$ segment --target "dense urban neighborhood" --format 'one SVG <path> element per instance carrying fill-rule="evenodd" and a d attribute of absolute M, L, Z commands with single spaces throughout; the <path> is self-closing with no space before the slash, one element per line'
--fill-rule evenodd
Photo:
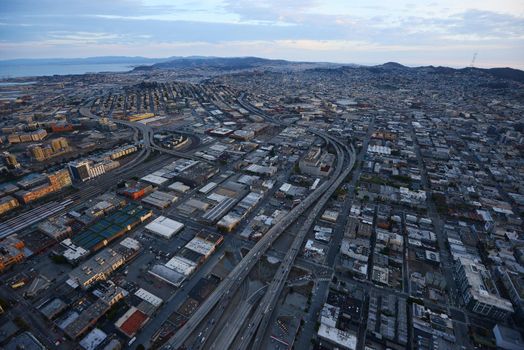
<path fill-rule="evenodd" d="M 0 349 L 215 349 L 316 349 L 382 350 L 391 349 L 524 349 L 524 73 L 518 70 L 403 66 L 392 62 L 376 66 L 300 63 L 252 58 L 189 58 L 137 67 L 128 72 L 3 79 L 0 90 Z"/>

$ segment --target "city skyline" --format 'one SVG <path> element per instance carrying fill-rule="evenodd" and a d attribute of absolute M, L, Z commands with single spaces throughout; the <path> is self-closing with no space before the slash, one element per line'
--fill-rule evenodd
<path fill-rule="evenodd" d="M 320 2 L 287 0 L 283 2 L 218 1 L 188 2 L 173 4 L 167 1 L 137 1 L 125 0 L 107 4 L 99 1 L 81 2 L 73 5 L 59 1 L 9 1 L 3 4 L 0 19 L 0 59 L 105 56 L 110 55 L 157 57 L 202 55 L 207 56 L 253 56 L 301 61 L 317 61 L 341 63 L 376 64 L 393 61 L 412 66 L 424 65 L 469 66 L 476 52 L 475 65 L 479 67 L 503 67 L 524 68 L 524 7 L 517 1 L 463 1 L 458 4 L 448 0 L 437 3 L 424 1 L 413 4 L 409 1 L 397 1 L 385 4 L 377 1 L 353 1 L 348 5 L 341 1 Z"/>

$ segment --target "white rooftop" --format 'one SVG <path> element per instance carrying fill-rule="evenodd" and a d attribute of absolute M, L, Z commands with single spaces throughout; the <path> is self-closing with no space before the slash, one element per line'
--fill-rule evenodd
<path fill-rule="evenodd" d="M 160 306 L 162 304 L 163 300 L 155 295 L 149 292 L 142 288 L 140 288 L 135 292 L 135 296 L 139 297 L 141 299 L 146 301 L 156 307 Z"/>
<path fill-rule="evenodd" d="M 171 238 L 175 234 L 179 232 L 185 225 L 179 222 L 163 216 L 159 216 L 159 217 L 144 227 L 149 231 L 159 235 L 165 238 Z"/>
<path fill-rule="evenodd" d="M 333 343 L 338 345 L 345 349 L 349 349 L 352 350 L 356 349 L 357 341 L 357 337 L 351 333 L 329 326 L 325 324 L 321 324 L 319 328 L 318 333 L 319 337 L 329 340 Z"/>
<path fill-rule="evenodd" d="M 141 180 L 157 185 L 160 185 L 169 180 L 163 177 L 151 174 L 150 174 L 141 178 Z"/>

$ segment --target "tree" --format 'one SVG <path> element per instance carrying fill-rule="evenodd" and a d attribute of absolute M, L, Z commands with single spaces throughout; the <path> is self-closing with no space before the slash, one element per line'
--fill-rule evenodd
<path fill-rule="evenodd" d="M 29 328 L 29 326 L 25 320 L 19 316 L 16 316 L 13 320 L 13 321 L 20 329 L 24 330 L 28 330 Z"/>
<path fill-rule="evenodd" d="M 68 261 L 67 260 L 63 255 L 53 255 L 51 258 L 52 261 L 57 264 L 64 264 Z"/>

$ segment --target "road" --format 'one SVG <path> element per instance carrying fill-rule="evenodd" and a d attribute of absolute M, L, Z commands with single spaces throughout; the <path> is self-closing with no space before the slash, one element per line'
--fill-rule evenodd
<path fill-rule="evenodd" d="M 325 302 L 329 288 L 329 282 L 325 281 L 321 281 L 316 284 L 311 300 L 311 305 L 307 314 L 304 318 L 304 324 L 298 337 L 295 344 L 295 349 L 307 349 L 311 347 L 311 340 L 312 336 L 316 331 L 315 325 L 318 318 L 318 314 L 322 308 Z M 333 269 L 340 249 L 340 245 L 343 238 L 347 222 L 347 218 L 340 220 L 340 226 L 335 227 L 334 233 L 326 259 L 326 266 Z M 362 170 L 362 166 L 357 166 L 348 185 L 348 192 L 344 207 L 341 211 L 346 214 L 353 203 L 355 195 L 355 187 L 359 179 Z M 361 165 L 367 152 L 367 147 L 372 134 L 374 130 L 375 118 L 373 117 L 369 123 L 367 132 L 360 151 L 357 157 L 357 164 Z M 363 344 L 365 331 L 358 333 L 363 335 L 359 338 L 359 344 Z M 365 327 L 365 323 L 361 326 Z"/>
<path fill-rule="evenodd" d="M 238 349 L 259 349 L 264 341 L 267 328 L 269 324 L 277 302 L 293 265 L 307 234 L 319 215 L 338 187 L 344 182 L 346 178 L 352 170 L 355 163 L 355 154 L 354 149 L 350 149 L 344 144 L 327 134 L 317 130 L 309 130 L 313 133 L 323 138 L 334 146 L 337 154 L 337 166 L 330 179 L 324 185 L 328 184 L 325 192 L 315 206 L 302 225 L 284 259 L 278 269 L 263 299 L 259 304 L 242 336 Z M 253 112 L 257 111 L 244 103 L 243 107 Z M 345 158 L 346 152 L 349 156 L 349 163 L 346 168 Z M 268 118 L 268 116 L 258 111 L 258 115 Z"/>
<path fill-rule="evenodd" d="M 132 128 L 135 132 L 142 135 L 143 149 L 137 158 L 139 158 L 139 162 L 144 161 L 148 156 L 150 151 L 154 150 L 181 158 L 197 160 L 203 161 L 203 159 L 194 156 L 188 153 L 184 152 L 167 149 L 159 146 L 155 143 L 153 138 L 154 134 L 153 128 L 144 123 L 127 121 L 119 119 L 109 118 L 108 119 L 117 124 L 126 126 Z M 84 106 L 79 108 L 79 112 L 82 116 L 97 120 L 99 117 L 92 113 L 88 107 Z M 179 132 L 190 136 L 197 137 L 196 134 L 186 132 Z M 143 154 L 147 152 L 147 155 Z"/>
<path fill-rule="evenodd" d="M 332 182 L 328 181 L 320 186 L 303 201 L 289 212 L 285 217 L 271 228 L 246 255 L 242 261 L 237 265 L 193 315 L 189 321 L 168 341 L 164 347 L 166 349 L 175 349 L 181 347 L 191 334 L 206 317 L 211 310 L 219 303 L 228 303 L 231 297 L 258 261 L 271 246 L 280 235 L 293 223 L 331 187 Z"/>

